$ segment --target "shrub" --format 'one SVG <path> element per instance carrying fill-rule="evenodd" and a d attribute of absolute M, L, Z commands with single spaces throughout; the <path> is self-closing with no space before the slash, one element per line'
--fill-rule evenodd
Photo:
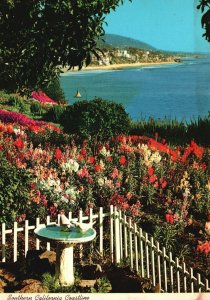
<path fill-rule="evenodd" d="M 113 137 L 113 136 L 122 134 L 128 132 L 130 125 L 130 120 L 127 113 L 122 105 L 110 101 L 106 101 L 99 98 L 91 101 L 81 101 L 77 102 L 72 105 L 67 107 L 63 114 L 61 119 L 61 123 L 64 127 L 64 130 L 72 134 L 74 134 L 82 140 L 86 139 L 90 139 L 96 143 L 107 140 Z"/>
<path fill-rule="evenodd" d="M 33 101 L 30 106 L 30 110 L 33 115 L 41 115 L 43 113 L 43 109 L 41 104 L 39 102 Z"/>
<path fill-rule="evenodd" d="M 65 107 L 60 105 L 58 105 L 50 107 L 48 111 L 47 112 L 44 117 L 46 121 L 54 122 L 55 123 L 60 123 L 61 121 L 61 117 L 65 110 Z"/>
<path fill-rule="evenodd" d="M 51 98 L 57 102 L 61 101 L 65 101 L 65 96 L 63 91 L 60 85 L 60 83 L 59 78 L 55 78 L 47 87 L 43 88 L 43 91 Z"/>
<path fill-rule="evenodd" d="M 10 163 L 4 158 L 0 155 L 0 162 L 1 160 L 0 169 L 0 223 L 4 222 L 8 225 L 12 224 L 21 214 L 26 213 L 26 209 L 28 204 L 29 199 L 30 187 L 30 177 L 29 173 L 24 169 L 18 168 Z"/>

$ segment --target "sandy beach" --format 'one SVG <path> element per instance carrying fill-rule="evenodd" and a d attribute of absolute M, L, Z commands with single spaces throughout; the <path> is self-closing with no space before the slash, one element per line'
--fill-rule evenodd
<path fill-rule="evenodd" d="M 128 64 L 130 63 L 117 64 L 98 66 L 90 66 L 84 67 L 83 66 L 82 71 L 101 70 L 118 70 L 126 68 L 141 67 L 147 67 L 161 65 L 176 64 L 178 63 L 174 61 L 171 61 L 167 62 L 159 62 L 143 63 L 137 62 L 139 63 L 134 63 Z M 78 71 L 78 68 L 76 68 L 73 70 L 67 70 L 67 68 L 63 69 L 64 72 L 73 72 Z"/>

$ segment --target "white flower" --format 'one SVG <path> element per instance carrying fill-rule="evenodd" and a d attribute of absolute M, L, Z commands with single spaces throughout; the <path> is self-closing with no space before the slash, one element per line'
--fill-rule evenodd
<path fill-rule="evenodd" d="M 77 196 L 79 193 L 79 192 L 75 190 L 75 187 L 71 187 L 65 191 L 66 194 L 70 196 L 70 200 L 76 200 Z"/>
<path fill-rule="evenodd" d="M 98 184 L 99 186 L 103 186 L 105 184 L 105 180 L 103 178 L 99 178 L 98 180 Z"/>
<path fill-rule="evenodd" d="M 101 154 L 106 157 L 110 156 L 110 151 L 106 149 L 106 148 L 104 145 L 103 147 L 100 151 Z"/>
<path fill-rule="evenodd" d="M 71 159 L 67 162 L 65 163 L 64 163 L 61 165 L 62 169 L 68 173 L 77 172 L 79 169 L 79 165 L 75 160 Z"/>

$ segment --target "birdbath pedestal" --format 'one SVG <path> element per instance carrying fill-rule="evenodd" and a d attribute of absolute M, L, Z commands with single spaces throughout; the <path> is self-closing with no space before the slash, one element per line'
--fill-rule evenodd
<path fill-rule="evenodd" d="M 76 244 L 81 243 L 85 243 L 93 240 L 96 236 L 96 232 L 93 228 L 89 228 L 86 232 L 81 232 L 76 228 L 69 229 L 67 230 L 63 230 L 63 227 L 54 225 L 53 226 L 45 226 L 39 227 L 33 231 L 38 239 L 49 242 L 57 242 L 56 257 L 56 276 L 59 280 L 62 286 L 66 286 L 73 285 L 75 280 L 74 276 L 73 259 L 73 248 Z"/>

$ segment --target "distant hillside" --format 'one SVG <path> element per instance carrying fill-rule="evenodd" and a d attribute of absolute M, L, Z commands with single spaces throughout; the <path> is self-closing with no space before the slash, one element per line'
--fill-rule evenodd
<path fill-rule="evenodd" d="M 110 46 L 117 47 L 121 48 L 130 47 L 148 50 L 155 50 L 157 49 L 150 45 L 135 39 L 130 38 L 114 34 L 106 34 L 99 40 L 98 45 L 98 47 L 108 47 Z M 104 42 L 102 41 L 103 39 L 104 41 Z"/>

